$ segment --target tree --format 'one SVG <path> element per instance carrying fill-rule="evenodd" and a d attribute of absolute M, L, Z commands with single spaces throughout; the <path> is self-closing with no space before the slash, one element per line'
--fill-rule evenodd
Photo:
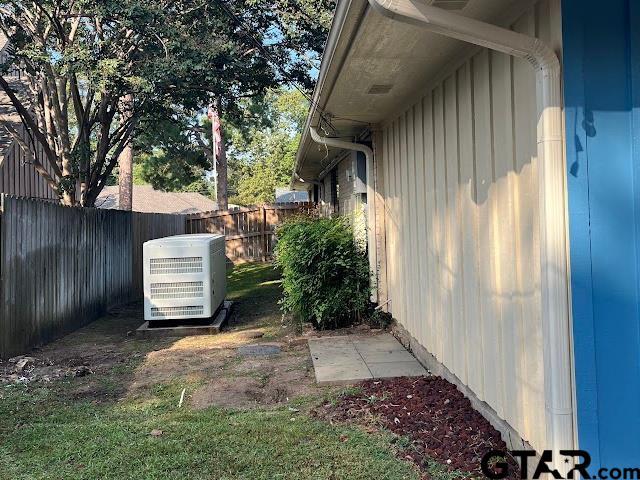
<path fill-rule="evenodd" d="M 237 194 L 231 201 L 243 205 L 271 203 L 275 200 L 275 187 L 286 187 L 289 182 L 294 165 L 297 148 L 299 141 L 299 135 L 292 138 L 280 132 L 264 139 L 266 143 L 262 147 L 265 151 L 265 157 L 250 165 L 241 176 L 237 188 Z"/>
<path fill-rule="evenodd" d="M 185 150 L 181 156 L 175 156 L 162 150 L 158 150 L 150 154 L 142 154 L 140 158 L 141 164 L 141 176 L 144 181 L 152 186 L 154 189 L 166 191 L 202 191 L 202 193 L 206 193 L 207 188 L 202 188 L 194 189 L 194 185 L 205 185 L 203 178 L 207 164 L 206 159 L 202 153 Z"/>
<path fill-rule="evenodd" d="M 118 158 L 119 176 L 118 180 L 119 188 L 119 200 L 118 205 L 121 210 L 131 211 L 133 206 L 133 156 L 134 156 L 131 138 L 120 153 Z M 133 98 L 130 93 L 122 99 L 124 120 L 126 115 L 131 113 L 131 107 L 133 103 Z"/>
<path fill-rule="evenodd" d="M 232 186 L 236 193 L 231 202 L 246 205 L 274 202 L 276 187 L 286 187 L 290 180 L 301 132 L 308 108 L 308 103 L 302 94 L 296 90 L 283 88 L 267 93 L 266 100 L 271 107 L 266 113 L 269 125 L 265 126 L 266 122 L 245 132 L 235 128 L 232 137 L 232 146 L 229 150 L 231 164 L 237 171 L 236 175 L 232 175 L 233 182 Z"/>
<path fill-rule="evenodd" d="M 134 149 L 136 153 L 136 163 L 139 167 L 140 178 L 157 189 L 165 191 L 194 191 L 194 185 L 199 184 L 204 194 L 208 189 L 203 179 L 207 169 L 212 168 L 208 157 L 194 137 L 201 134 L 188 118 L 177 118 L 154 121 L 147 119 L 141 123 L 140 133 L 136 138 Z"/>
<path fill-rule="evenodd" d="M 323 41 L 325 26 L 318 26 L 314 14 L 330 8 L 332 1 L 260 0 L 58 0 L 9 0 L 0 4 L 0 29 L 13 45 L 13 57 L 1 67 L 6 71 L 18 65 L 24 73 L 26 89 L 20 88 L 0 77 L 0 85 L 21 117 L 33 144 L 39 144 L 44 152 L 43 158 L 32 157 L 30 162 L 67 204 L 92 205 L 114 170 L 119 155 L 134 135 L 139 122 L 144 118 L 171 119 L 176 110 L 195 113 L 218 97 L 225 117 L 237 117 L 239 100 L 263 95 L 266 89 L 294 79 L 309 90 L 312 84 L 309 72 Z M 0 118 L 1 123 L 26 152 L 29 147 L 11 125 Z M 121 100 L 128 95 L 134 96 L 131 114 L 123 111 Z M 53 173 L 49 174 L 45 166 L 48 162 Z"/>
<path fill-rule="evenodd" d="M 246 98 L 238 102 L 238 114 L 234 117 L 223 118 L 229 142 L 229 188 L 234 203 L 250 204 L 273 201 L 275 187 L 287 185 L 292 170 L 300 132 L 306 118 L 308 103 L 300 92 L 294 89 L 281 89 L 268 92 L 265 96 Z M 196 191 L 209 195 L 212 189 L 212 184 L 205 179 L 206 171 L 211 169 L 212 154 L 211 147 L 211 121 L 206 116 L 192 117 L 182 115 L 168 120 L 142 119 L 135 144 L 137 180 L 152 184 L 156 189 L 172 191 Z"/>

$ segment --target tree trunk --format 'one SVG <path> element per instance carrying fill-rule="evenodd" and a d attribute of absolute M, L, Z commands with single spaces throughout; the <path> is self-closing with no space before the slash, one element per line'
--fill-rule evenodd
<path fill-rule="evenodd" d="M 133 157 L 132 138 L 118 157 L 119 167 L 119 210 L 132 211 L 133 183 L 132 179 L 133 161 Z M 127 94 L 122 101 L 123 109 L 123 116 L 126 121 L 132 113 L 133 99 L 133 95 Z"/>
<path fill-rule="evenodd" d="M 74 206 L 75 204 L 75 197 L 74 192 L 64 191 L 62 197 L 62 204 L 68 206 Z"/>
<path fill-rule="evenodd" d="M 132 198 L 133 194 L 132 181 L 133 151 L 131 144 L 128 144 L 119 156 L 119 209 L 130 211 L 132 210 Z"/>
<path fill-rule="evenodd" d="M 228 210 L 228 200 L 227 185 L 228 181 L 227 172 L 227 168 L 226 149 L 221 126 L 221 137 L 219 158 L 217 158 L 217 199 L 218 209 L 223 210 Z"/>
<path fill-rule="evenodd" d="M 76 181 L 73 174 L 73 164 L 69 156 L 63 153 L 62 164 L 62 182 L 64 186 L 62 194 L 62 201 L 63 205 L 72 206 L 76 205 Z"/>
<path fill-rule="evenodd" d="M 224 139 L 224 132 L 222 124 L 221 103 L 219 99 L 215 99 L 209 110 L 209 118 L 212 122 L 212 151 L 214 175 L 216 184 L 215 189 L 218 210 L 228 210 L 227 175 L 227 168 L 226 149 Z M 220 137 L 218 142 L 217 133 Z"/>

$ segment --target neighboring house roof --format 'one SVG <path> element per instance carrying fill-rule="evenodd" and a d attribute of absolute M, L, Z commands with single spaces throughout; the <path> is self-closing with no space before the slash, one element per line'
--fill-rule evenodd
<path fill-rule="evenodd" d="M 26 197 L 57 200 L 57 194 L 46 182 L 33 166 L 31 157 L 26 154 L 6 128 L 0 126 L 0 193 Z M 31 155 L 40 160 L 45 170 L 52 174 L 54 169 L 45 157 L 42 146 L 36 143 L 35 147 L 9 97 L 4 90 L 0 88 L 0 118 L 5 126 L 10 126 L 27 143 L 31 145 Z M 2 76 L 24 105 L 29 105 L 28 84 L 19 70 L 15 69 Z M 10 56 L 10 47 L 5 36 L 0 33 L 0 64 L 4 64 Z"/>
<path fill-rule="evenodd" d="M 276 188 L 275 193 L 275 203 L 288 203 L 309 202 L 309 195 L 307 191 L 295 191 L 287 189 L 281 188 Z"/>
<path fill-rule="evenodd" d="M 190 192 L 167 192 L 155 190 L 150 185 L 135 185 L 133 188 L 133 211 L 148 213 L 166 213 L 177 214 L 196 213 L 217 210 L 217 203 L 201 194 Z M 106 209 L 118 209 L 119 203 L 119 186 L 106 186 L 97 198 L 96 207 Z"/>

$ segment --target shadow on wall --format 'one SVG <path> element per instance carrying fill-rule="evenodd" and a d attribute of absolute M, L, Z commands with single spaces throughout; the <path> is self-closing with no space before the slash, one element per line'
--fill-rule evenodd
<path fill-rule="evenodd" d="M 611 0 L 603 10 L 601 3 L 594 0 L 563 0 L 563 30 L 567 137 L 573 141 L 567 141 L 571 261 L 572 303 L 578 429 L 580 446 L 591 453 L 594 467 L 633 467 L 640 451 L 640 438 L 635 434 L 640 428 L 640 325 L 639 321 L 640 235 L 640 148 L 638 128 L 640 124 L 640 38 L 637 27 L 640 17 L 640 5 L 633 1 Z"/>
<path fill-rule="evenodd" d="M 544 422 L 544 386 L 540 308 L 540 262 L 539 255 L 536 121 L 536 101 L 530 94 L 518 99 L 518 110 L 507 110 L 522 88 L 536 88 L 533 72 L 527 63 L 513 70 L 508 57 L 484 52 L 396 121 L 384 133 L 384 172 L 388 219 L 389 277 L 394 314 L 432 354 L 533 444 L 541 447 L 546 441 Z M 512 76 L 525 78 L 525 83 L 511 92 Z M 470 82 L 473 73 L 473 96 Z"/>

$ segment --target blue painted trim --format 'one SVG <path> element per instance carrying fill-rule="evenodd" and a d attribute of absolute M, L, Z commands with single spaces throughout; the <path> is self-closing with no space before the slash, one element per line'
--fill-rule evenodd
<path fill-rule="evenodd" d="M 632 114 L 632 149 L 634 173 L 634 184 L 640 187 L 640 27 L 640 5 L 638 1 L 632 1 L 629 5 L 630 57 L 631 84 Z M 636 216 L 640 215 L 640 194 L 635 194 L 635 206 Z M 636 224 L 636 238 L 640 240 L 640 220 Z M 640 272 L 640 254 L 637 257 L 637 271 Z M 640 299 L 640 275 L 638 285 L 638 296 Z M 637 313 L 638 318 L 640 319 L 640 304 L 639 302 Z M 638 344 L 640 344 L 640 330 L 639 328 Z"/>
<path fill-rule="evenodd" d="M 640 7 L 635 0 L 608 0 L 604 9 L 600 0 L 563 0 L 563 42 L 569 207 L 569 221 L 575 373 L 579 446 L 591 453 L 595 467 L 636 467 L 640 458 L 640 298 L 640 56 Z"/>
<path fill-rule="evenodd" d="M 572 314 L 574 329 L 574 336 L 573 340 L 576 390 L 578 438 L 580 447 L 589 451 L 595 464 L 600 464 L 597 397 L 597 379 L 595 353 L 595 334 L 593 322 L 592 293 L 592 277 L 588 170 L 589 166 L 586 153 L 588 140 L 586 129 L 581 128 L 585 118 L 585 95 L 582 74 L 584 67 L 583 55 L 585 50 L 582 32 L 583 28 L 582 10 L 574 2 L 564 0 L 563 5 L 563 35 L 565 103 L 568 177 L 567 176 L 570 239 L 571 288 L 572 294 Z"/>

